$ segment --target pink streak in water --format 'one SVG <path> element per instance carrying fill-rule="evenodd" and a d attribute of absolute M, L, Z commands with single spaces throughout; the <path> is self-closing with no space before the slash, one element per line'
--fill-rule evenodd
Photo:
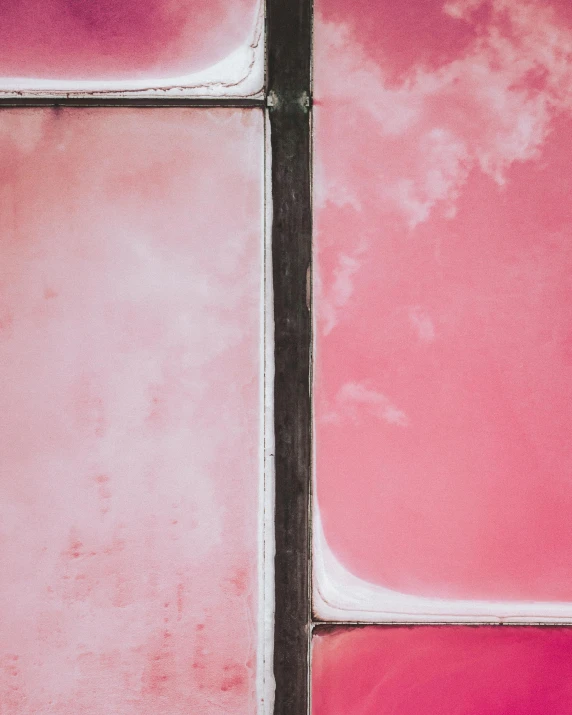
<path fill-rule="evenodd" d="M 227 110 L 79 110 L 5 110 L 0 116 L 0 254 L 0 606 L 0 710 L 7 715 L 127 715 L 251 713 L 255 710 L 259 440 L 262 122 L 258 112 Z"/>
<path fill-rule="evenodd" d="M 372 627 L 319 634 L 313 640 L 313 715 L 568 715 L 572 710 L 572 682 L 570 675 L 572 660 L 572 632 L 568 629 L 524 627 Z"/>
<path fill-rule="evenodd" d="M 0 0 L 0 76 L 85 80 L 177 77 L 203 69 L 223 59 L 241 44 L 249 41 L 258 4 L 253 0 L 125 0 Z"/>
<path fill-rule="evenodd" d="M 572 202 L 572 13 L 569 3 L 498 0 L 423 1 L 410 3 L 319 0 L 316 39 L 316 128 L 317 366 L 316 371 L 317 493 L 326 539 L 341 564 L 362 579 L 407 593 L 448 598 L 572 600 Z"/>

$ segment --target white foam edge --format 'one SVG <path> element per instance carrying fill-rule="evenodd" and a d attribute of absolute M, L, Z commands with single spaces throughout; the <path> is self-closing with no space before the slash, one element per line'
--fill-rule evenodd
<path fill-rule="evenodd" d="M 439 623 L 443 622 L 478 623 L 572 623 L 572 603 L 560 602 L 464 600 L 458 599 L 443 599 L 411 595 L 379 586 L 357 577 L 342 565 L 327 543 L 322 525 L 316 497 L 313 506 L 313 606 L 316 617 L 320 620 L 338 622 L 381 623 Z"/>
<path fill-rule="evenodd" d="M 259 504 L 258 615 L 257 658 L 257 698 L 259 715 L 272 715 L 274 703 L 275 682 L 273 672 L 274 632 L 274 566 L 275 548 L 274 527 L 275 505 L 274 430 L 274 327 L 271 238 L 272 234 L 271 165 L 270 129 L 268 117 L 264 114 L 264 170 L 263 209 L 264 231 L 263 260 L 264 279 L 262 283 L 261 314 L 264 336 L 261 347 L 262 377 L 260 410 L 263 415 L 261 441 L 263 446 L 260 470 Z"/>
<path fill-rule="evenodd" d="M 83 97 L 87 96 L 108 97 L 167 97 L 171 96 L 204 98 L 215 97 L 227 98 L 246 97 L 261 97 L 264 84 L 264 0 L 260 0 L 254 24 L 248 39 L 239 47 L 222 60 L 203 70 L 186 75 L 166 78 L 153 78 L 137 80 L 91 81 L 75 80 L 60 80 L 18 77 L 0 77 L 0 98 L 45 97 Z"/>

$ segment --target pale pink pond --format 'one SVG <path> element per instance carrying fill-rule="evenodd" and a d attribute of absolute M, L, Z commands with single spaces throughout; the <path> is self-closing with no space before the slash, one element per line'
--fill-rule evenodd
<path fill-rule="evenodd" d="M 0 428 L 0 605 L 5 616 L 0 623 L 0 710 L 13 715 L 50 712 L 56 715 L 175 715 L 256 712 L 258 622 L 259 498 L 261 443 L 262 118 L 258 110 L 27 109 L 0 112 Z"/>

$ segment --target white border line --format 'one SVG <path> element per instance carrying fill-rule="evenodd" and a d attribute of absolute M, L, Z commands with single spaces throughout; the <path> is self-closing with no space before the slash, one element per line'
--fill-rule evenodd
<path fill-rule="evenodd" d="M 274 330 L 272 266 L 272 199 L 270 129 L 267 113 L 263 111 L 264 131 L 264 183 L 263 200 L 264 234 L 264 276 L 261 301 L 264 338 L 262 346 L 263 384 L 261 405 L 263 450 L 262 454 L 259 505 L 259 604 L 257 662 L 257 678 L 258 712 L 262 715 L 272 715 L 273 710 L 275 685 L 273 673 L 274 629 L 274 565 L 275 549 L 274 526 L 274 494 L 275 480 L 274 457 Z"/>

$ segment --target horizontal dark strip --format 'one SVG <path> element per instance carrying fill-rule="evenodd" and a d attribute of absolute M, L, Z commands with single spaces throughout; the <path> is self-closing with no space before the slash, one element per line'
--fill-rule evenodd
<path fill-rule="evenodd" d="M 199 107 L 212 108 L 216 107 L 235 108 L 264 108 L 267 101 L 263 98 L 219 98 L 167 97 L 152 97 L 146 98 L 124 97 L 6 97 L 0 98 L 0 108 L 33 107 L 72 107 L 87 108 L 110 107 L 154 108 L 177 107 Z"/>

